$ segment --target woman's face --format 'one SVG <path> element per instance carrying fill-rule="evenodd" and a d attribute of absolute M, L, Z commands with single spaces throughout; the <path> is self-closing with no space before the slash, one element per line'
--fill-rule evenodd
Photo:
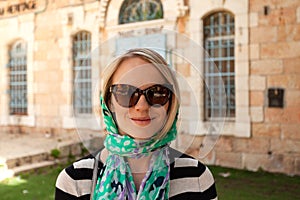
<path fill-rule="evenodd" d="M 120 105 L 114 95 L 111 95 L 111 103 L 110 107 L 111 111 L 115 113 L 115 118 L 120 134 L 124 135 L 128 135 L 136 139 L 140 139 L 141 140 L 149 138 L 162 129 L 166 121 L 167 117 L 167 112 L 169 104 L 169 101 L 163 105 L 149 105 L 146 99 L 144 94 L 142 94 L 137 102 L 134 106 L 130 107 L 125 107 Z M 134 58 L 129 58 L 123 61 L 115 72 L 112 78 L 112 85 L 119 84 L 124 84 L 133 86 L 142 90 L 146 89 L 157 84 L 161 85 L 166 84 L 166 80 L 156 68 L 151 64 L 138 57 L 132 57 Z"/>

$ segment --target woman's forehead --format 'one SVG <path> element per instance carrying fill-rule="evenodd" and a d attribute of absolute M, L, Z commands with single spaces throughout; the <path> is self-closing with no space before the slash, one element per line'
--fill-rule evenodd
<path fill-rule="evenodd" d="M 131 58 L 124 61 L 119 65 L 112 78 L 113 84 L 119 83 L 120 84 L 128 84 L 136 86 L 139 86 L 151 84 L 161 84 L 166 83 L 166 79 L 164 77 L 154 65 L 143 60 L 143 59 L 136 57 L 138 58 Z"/>

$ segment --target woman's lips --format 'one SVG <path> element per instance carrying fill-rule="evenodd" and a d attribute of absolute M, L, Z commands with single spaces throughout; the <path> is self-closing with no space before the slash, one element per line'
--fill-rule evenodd
<path fill-rule="evenodd" d="M 143 126 L 149 125 L 153 119 L 149 118 L 131 118 L 132 121 L 138 125 Z"/>

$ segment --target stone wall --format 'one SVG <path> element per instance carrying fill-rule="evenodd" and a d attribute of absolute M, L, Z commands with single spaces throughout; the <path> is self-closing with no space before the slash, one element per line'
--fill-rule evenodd
<path fill-rule="evenodd" d="M 286 173 L 292 175 L 300 175 L 300 2 L 292 0 L 282 1 L 271 1 L 249 0 L 249 35 L 250 82 L 250 94 L 251 138 L 241 138 L 225 136 L 220 137 L 212 152 L 203 160 L 208 163 L 229 167 L 251 170 L 264 170 L 274 172 Z M 268 107 L 268 88 L 280 88 L 284 89 L 284 108 L 279 108 Z M 204 137 L 198 137 L 188 151 L 195 156 L 199 155 L 199 144 Z"/>

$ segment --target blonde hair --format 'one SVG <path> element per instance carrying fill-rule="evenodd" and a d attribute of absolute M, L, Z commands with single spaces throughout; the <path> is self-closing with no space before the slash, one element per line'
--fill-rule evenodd
<path fill-rule="evenodd" d="M 166 123 L 157 136 L 157 139 L 163 138 L 167 133 L 170 129 L 176 116 L 179 106 L 180 99 L 179 88 L 175 73 L 168 65 L 164 58 L 160 54 L 153 50 L 146 48 L 135 48 L 127 51 L 127 52 L 113 60 L 104 70 L 102 76 L 102 95 L 106 104 L 108 105 L 108 90 L 112 83 L 112 78 L 115 72 L 121 64 L 124 61 L 131 58 L 137 57 L 142 59 L 149 63 L 154 65 L 167 81 L 167 82 L 173 86 L 172 93 L 173 91 L 172 98 L 171 107 L 169 107 L 167 117 L 168 117 Z"/>

